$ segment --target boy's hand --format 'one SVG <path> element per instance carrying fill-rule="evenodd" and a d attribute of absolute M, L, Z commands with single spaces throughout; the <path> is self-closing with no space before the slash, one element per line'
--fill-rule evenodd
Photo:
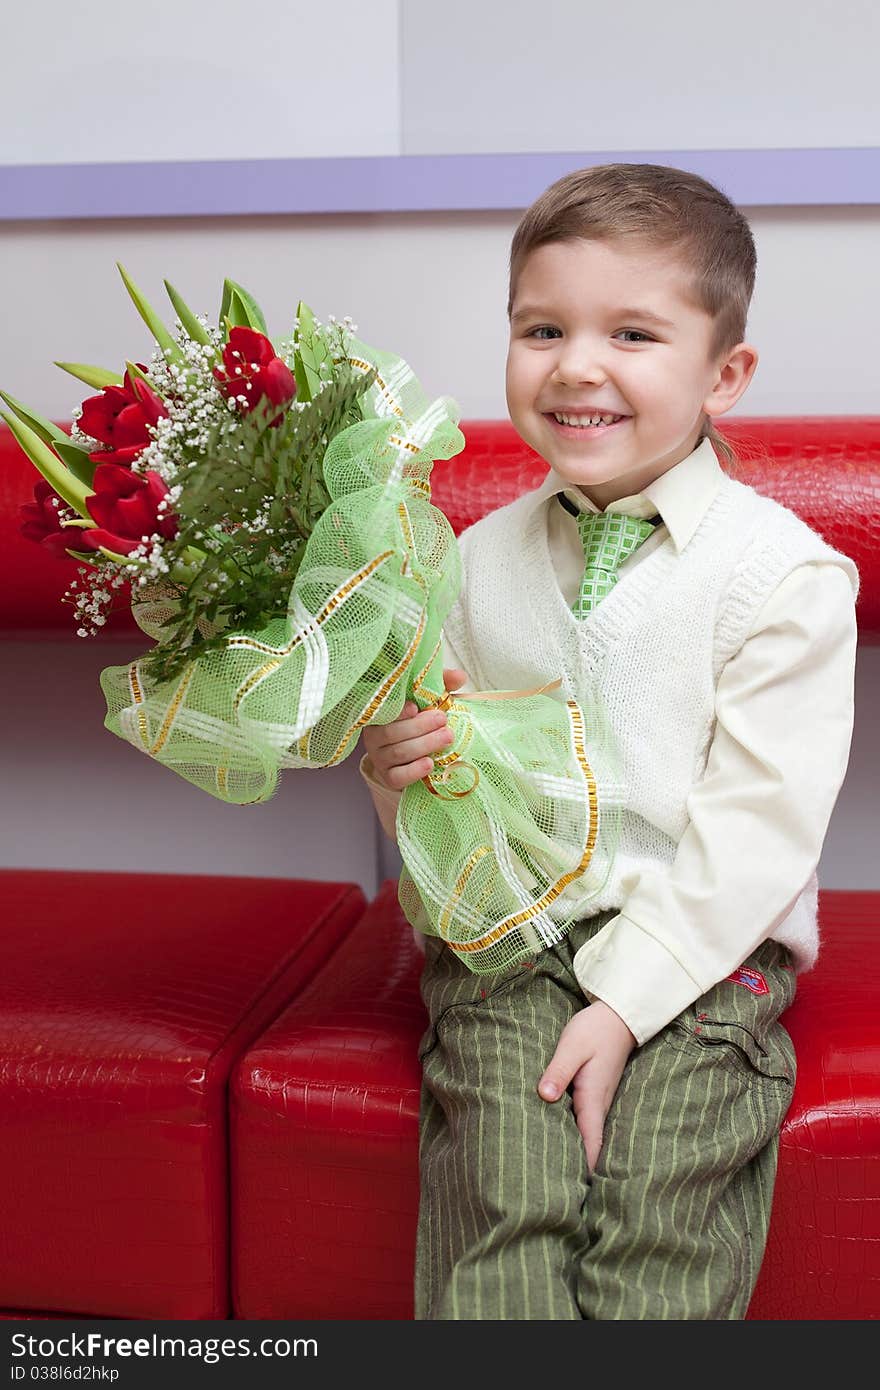
<path fill-rule="evenodd" d="M 575 1014 L 562 1031 L 555 1053 L 538 1084 L 538 1091 L 544 1100 L 557 1100 L 572 1081 L 573 1106 L 578 1127 L 584 1142 L 588 1164 L 592 1173 L 595 1168 L 602 1145 L 605 1118 L 618 1087 L 628 1057 L 636 1045 L 635 1037 L 619 1015 L 602 1001 L 597 1001 Z"/>
<path fill-rule="evenodd" d="M 363 731 L 363 741 L 378 780 L 391 790 L 401 790 L 429 774 L 434 766 L 432 754 L 442 751 L 454 741 L 454 735 L 448 724 L 444 711 L 437 709 L 419 710 L 414 703 L 408 701 L 397 720 L 382 726 L 368 726 Z M 449 668 L 443 671 L 445 689 L 451 692 L 460 688 L 469 678 L 461 669 Z"/>

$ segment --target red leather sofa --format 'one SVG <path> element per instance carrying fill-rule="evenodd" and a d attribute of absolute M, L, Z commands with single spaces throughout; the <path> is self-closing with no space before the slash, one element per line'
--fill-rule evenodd
<path fill-rule="evenodd" d="M 406 1319 L 412 1316 L 412 1258 L 417 1205 L 418 1043 L 426 1024 L 417 986 L 421 959 L 388 881 L 371 904 L 354 884 L 11 869 L 0 872 L 6 945 L 0 982 L 0 1304 L 7 1318 L 47 1317 Z M 785 1125 L 767 1256 L 749 1316 L 760 1319 L 870 1319 L 880 1317 L 880 967 L 880 892 L 821 892 L 823 951 L 785 1018 L 800 1055 L 797 1088 Z M 753 459 L 738 475 L 792 507 L 860 564 L 860 640 L 875 643 L 880 635 L 880 418 L 817 418 L 731 421 L 724 432 Z M 69 620 L 57 603 L 73 569 L 51 562 L 18 536 L 15 507 L 30 496 L 33 473 L 4 430 L 0 434 L 0 629 L 23 636 L 60 630 Z M 471 422 L 464 454 L 435 470 L 435 498 L 457 529 L 539 481 L 543 469 L 506 424 Z"/>

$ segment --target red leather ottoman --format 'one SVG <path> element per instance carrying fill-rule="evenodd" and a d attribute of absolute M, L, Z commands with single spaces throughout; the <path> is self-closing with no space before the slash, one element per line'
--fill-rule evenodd
<path fill-rule="evenodd" d="M 146 1318 L 222 1318 L 229 1315 L 228 1263 L 227 1080 L 233 1063 L 328 958 L 363 912 L 365 899 L 355 885 L 290 880 L 3 870 L 0 876 L 6 943 L 0 986 L 0 1308 Z"/>
<path fill-rule="evenodd" d="M 389 881 L 330 963 L 237 1064 L 230 1087 L 233 1307 L 238 1318 L 403 1319 L 412 1318 L 412 1267 L 418 1199 L 416 1142 L 420 1076 L 416 1050 L 427 1021 L 417 987 L 423 958 L 398 907 L 395 882 Z"/>
<path fill-rule="evenodd" d="M 418 1201 L 417 1132 L 419 1082 L 418 1045 L 427 1023 L 417 986 L 421 960 L 396 901 L 396 885 L 390 881 L 326 968 L 241 1060 L 235 1070 L 231 1095 L 233 1304 L 238 1318 L 411 1319 L 413 1252 Z M 800 980 L 798 1000 L 785 1017 L 800 1054 L 798 1084 L 782 1137 L 779 1174 L 766 1262 L 748 1316 L 760 1319 L 880 1318 L 880 1034 L 876 1025 L 880 962 L 875 942 L 878 894 L 825 892 L 819 896 L 824 945 L 819 965 Z"/>
<path fill-rule="evenodd" d="M 797 998 L 783 1020 L 798 1050 L 798 1078 L 794 1099 L 784 1126 L 770 1234 L 764 1263 L 748 1316 L 761 1319 L 834 1320 L 880 1319 L 880 970 L 878 943 L 879 893 L 820 892 L 822 947 L 818 966 L 799 979 Z"/>

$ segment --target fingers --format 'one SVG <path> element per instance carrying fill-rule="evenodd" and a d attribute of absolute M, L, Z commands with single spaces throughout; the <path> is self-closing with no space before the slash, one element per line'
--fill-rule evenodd
<path fill-rule="evenodd" d="M 589 1050 L 585 1051 L 580 1045 L 577 1033 L 569 1022 L 562 1031 L 555 1051 L 538 1084 L 538 1092 L 545 1100 L 554 1101 L 565 1091 L 579 1069 L 589 1057 Z"/>
<path fill-rule="evenodd" d="M 370 726 L 363 731 L 363 740 L 378 779 L 392 790 L 401 790 L 429 774 L 433 769 L 435 756 L 454 744 L 455 737 L 447 722 L 445 711 L 435 708 L 420 710 L 413 701 L 407 701 L 398 719 L 384 726 Z M 445 688 L 452 693 L 468 680 L 467 673 L 459 668 L 445 668 L 443 674 Z"/>
<path fill-rule="evenodd" d="M 610 1102 L 596 1086 L 588 1083 L 589 1072 L 587 1067 L 582 1067 L 573 1087 L 573 1108 L 578 1128 L 584 1144 L 588 1164 L 591 1170 L 595 1169 L 602 1146 L 605 1120 Z M 546 1100 L 553 1101 L 563 1094 L 569 1083 L 565 1081 L 565 1069 L 551 1063 L 538 1085 L 539 1094 Z"/>
<path fill-rule="evenodd" d="M 388 725 L 374 729 L 369 739 L 365 740 L 374 767 L 383 781 L 393 790 L 400 790 L 430 773 L 434 765 L 433 756 L 447 748 L 454 742 L 454 734 L 448 725 L 444 711 L 432 709 L 418 711 L 415 705 L 410 703 L 405 706 L 401 718 Z"/>
<path fill-rule="evenodd" d="M 547 1101 L 557 1101 L 570 1082 L 571 1078 L 580 1062 L 568 1061 L 564 1052 L 557 1048 L 551 1064 L 538 1082 L 538 1094 Z"/>
<path fill-rule="evenodd" d="M 591 1172 L 595 1170 L 602 1147 L 605 1117 L 607 1113 L 607 1107 L 596 1093 L 587 1092 L 579 1094 L 576 1090 L 574 1101 L 574 1110 L 578 1128 L 584 1144 L 587 1161 Z"/>
<path fill-rule="evenodd" d="M 563 1028 L 554 1053 L 538 1083 L 538 1092 L 544 1100 L 555 1101 L 570 1087 L 572 1095 L 572 1106 L 590 1169 L 594 1171 L 601 1151 L 605 1122 L 633 1044 L 632 1036 L 623 1021 L 609 1008 L 591 1005 L 575 1014 Z"/>
<path fill-rule="evenodd" d="M 467 673 L 459 668 L 444 668 L 443 675 L 444 683 L 446 690 L 451 692 L 460 688 L 460 686 L 466 683 L 468 679 Z"/>

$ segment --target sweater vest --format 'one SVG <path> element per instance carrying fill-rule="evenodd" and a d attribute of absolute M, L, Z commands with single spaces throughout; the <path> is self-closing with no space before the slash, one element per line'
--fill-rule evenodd
<path fill-rule="evenodd" d="M 679 554 L 671 536 L 619 577 L 613 589 L 584 620 L 575 618 L 559 588 L 547 543 L 547 501 L 530 492 L 483 518 L 460 536 L 463 572 L 462 592 L 446 622 L 446 632 L 475 689 L 508 690 L 531 688 L 561 677 L 558 699 L 577 699 L 588 718 L 597 704 L 608 720 L 621 762 L 622 810 L 614 869 L 600 894 L 589 901 L 588 915 L 623 906 L 623 884 L 646 871 L 668 871 L 688 822 L 687 797 L 704 774 L 713 735 L 716 684 L 726 663 L 740 649 L 762 607 L 783 579 L 799 565 L 822 560 L 844 566 L 857 593 L 857 568 L 788 509 L 726 475 L 696 531 Z M 771 935 L 791 948 L 798 970 L 810 967 L 818 950 L 816 874 Z"/>

